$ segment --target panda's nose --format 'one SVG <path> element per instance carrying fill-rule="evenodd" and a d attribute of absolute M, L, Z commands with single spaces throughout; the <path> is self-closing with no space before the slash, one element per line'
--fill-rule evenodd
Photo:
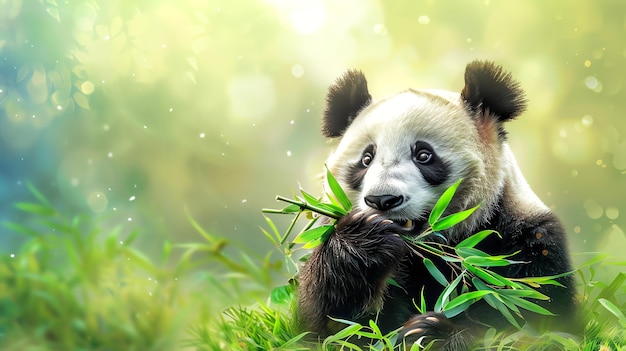
<path fill-rule="evenodd" d="M 403 203 L 403 196 L 389 195 L 369 195 L 364 198 L 366 204 L 371 207 L 378 210 L 389 210 L 398 206 Z"/>

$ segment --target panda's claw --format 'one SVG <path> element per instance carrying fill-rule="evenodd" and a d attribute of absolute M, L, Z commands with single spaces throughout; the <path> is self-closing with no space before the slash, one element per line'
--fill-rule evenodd
<path fill-rule="evenodd" d="M 416 343 L 423 347 L 427 345 L 431 345 L 431 349 L 445 351 L 470 349 L 474 340 L 470 329 L 457 325 L 441 313 L 430 312 L 415 316 L 405 323 L 399 334 L 399 340 L 401 340 L 408 346 Z"/>

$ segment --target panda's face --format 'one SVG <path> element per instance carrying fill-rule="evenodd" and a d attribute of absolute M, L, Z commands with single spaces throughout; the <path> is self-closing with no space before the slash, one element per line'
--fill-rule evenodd
<path fill-rule="evenodd" d="M 346 191 L 356 209 L 364 211 L 379 211 L 391 219 L 419 229 L 424 225 L 429 212 L 444 190 L 459 179 L 479 173 L 484 169 L 481 154 L 479 136 L 475 125 L 461 102 L 458 94 L 443 92 L 409 90 L 370 105 L 359 114 L 345 131 L 342 139 L 334 152 L 327 161 L 327 165 Z"/>

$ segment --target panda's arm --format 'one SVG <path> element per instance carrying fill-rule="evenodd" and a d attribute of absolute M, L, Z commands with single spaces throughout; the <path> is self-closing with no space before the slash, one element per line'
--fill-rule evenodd
<path fill-rule="evenodd" d="M 406 251 L 406 246 L 403 241 L 394 231 L 396 224 L 379 216 L 360 213 L 351 213 L 339 220 L 336 230 L 325 243 L 316 248 L 300 273 L 298 304 L 299 321 L 303 329 L 325 335 L 336 332 L 340 326 L 327 317 L 357 320 L 361 317 L 369 318 L 369 313 L 374 313 L 381 307 L 387 284 L 386 281 L 395 270 Z"/>

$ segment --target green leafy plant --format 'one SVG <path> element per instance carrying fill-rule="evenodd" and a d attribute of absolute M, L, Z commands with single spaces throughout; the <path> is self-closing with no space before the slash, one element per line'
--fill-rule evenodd
<path fill-rule="evenodd" d="M 15 204 L 27 220 L 2 223 L 5 229 L 22 235 L 26 240 L 19 249 L 9 253 L 0 253 L 0 349 L 66 350 L 178 350 L 385 350 L 428 349 L 429 345 L 405 345 L 397 342 L 397 331 L 382 334 L 375 320 L 363 324 L 342 320 L 346 328 L 318 343 L 305 340 L 307 333 L 297 329 L 291 309 L 297 281 L 291 279 L 288 284 L 274 288 L 278 272 L 280 278 L 294 274 L 269 254 L 256 257 L 223 238 L 208 232 L 189 215 L 190 227 L 198 233 L 198 242 L 176 244 L 164 241 L 159 258 L 151 258 L 134 247 L 142 235 L 136 231 L 127 233 L 121 228 L 103 230 L 87 215 L 67 216 L 55 209 L 41 193 L 29 184 L 34 200 Z M 554 332 L 539 335 L 524 326 L 514 334 L 487 330 L 478 348 L 500 350 L 540 350 L 551 348 L 566 350 L 625 350 L 626 341 L 626 275 L 622 272 L 626 262 L 613 260 L 606 255 L 594 254 L 577 270 L 581 286 L 579 299 L 585 329 L 581 337 Z M 508 301 L 508 290 L 523 300 L 534 293 L 524 287 L 534 288 L 544 282 L 510 281 L 524 286 L 505 288 L 493 282 L 483 282 L 489 290 L 464 291 L 464 278 L 473 283 L 481 280 L 467 267 L 474 266 L 488 274 L 491 262 L 472 249 L 482 238 L 496 233 L 479 233 L 452 248 L 441 247 L 427 239 L 438 234 L 432 228 L 432 223 L 445 219 L 446 199 L 436 206 L 439 215 L 433 215 L 430 234 L 406 243 L 424 251 L 419 245 L 430 245 L 436 250 L 446 251 L 445 257 L 467 272 L 447 298 L 441 297 L 439 305 L 444 313 L 452 313 L 471 301 L 489 296 Z M 307 220 L 297 234 L 312 230 L 310 222 L 317 219 L 318 209 L 333 213 L 348 213 L 350 206 L 340 202 L 338 190 L 330 190 L 335 202 L 301 194 L 293 200 L 297 206 L 271 213 L 286 213 Z M 291 234 L 300 224 L 292 222 L 287 233 L 280 233 L 275 225 L 265 232 L 282 251 L 287 261 L 297 264 L 302 257 L 295 255 L 307 243 L 320 238 L 300 236 L 300 243 L 294 243 Z M 458 277 L 449 278 L 442 273 L 438 280 L 452 284 Z M 511 265 L 508 257 L 497 257 L 494 262 L 502 260 Z M 214 262 L 222 269 L 213 272 Z M 437 269 L 431 267 L 431 274 L 437 274 Z M 372 342 L 363 346 L 364 338 Z M 332 225 L 339 214 L 327 224 Z M 499 282 L 501 277 L 490 275 Z M 418 301 L 419 308 L 426 308 Z"/>
<path fill-rule="evenodd" d="M 87 215 L 68 216 L 55 209 L 49 200 L 32 185 L 27 184 L 34 200 L 15 204 L 28 220 L 4 222 L 2 227 L 23 236 L 24 242 L 18 250 L 10 253 L 0 253 L 0 349 L 77 350 L 176 350 L 189 325 L 204 325 L 221 313 L 221 309 L 235 303 L 253 303 L 258 296 L 266 295 L 274 283 L 272 274 L 282 269 L 280 261 L 273 261 L 269 255 L 260 260 L 251 258 L 241 250 L 239 257 L 234 258 L 224 252 L 228 242 L 207 232 L 193 218 L 189 217 L 190 224 L 200 235 L 198 242 L 175 244 L 165 240 L 158 258 L 151 258 L 134 247 L 141 236 L 137 230 L 127 233 L 118 227 L 105 232 Z"/>

